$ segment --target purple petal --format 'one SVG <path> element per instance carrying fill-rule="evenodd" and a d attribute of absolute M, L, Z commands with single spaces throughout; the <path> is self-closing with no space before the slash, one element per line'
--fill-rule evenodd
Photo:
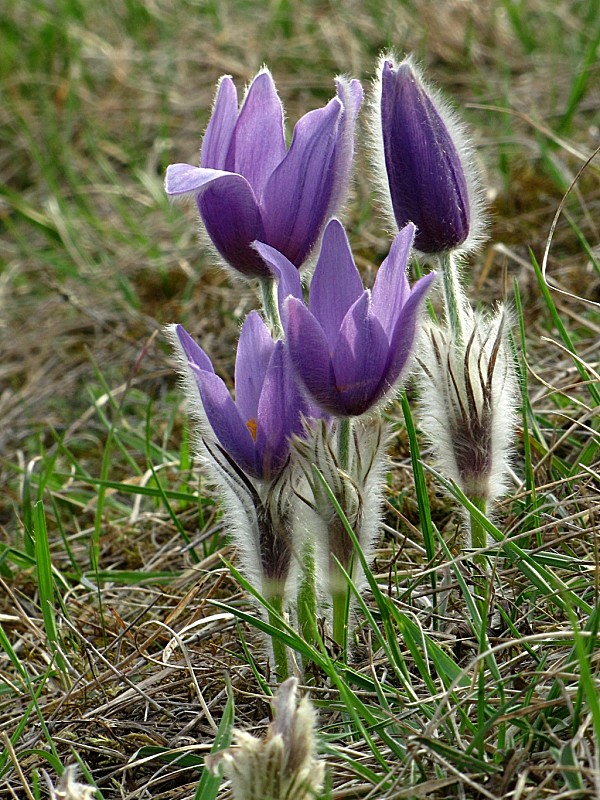
<path fill-rule="evenodd" d="M 251 245 L 253 241 L 264 236 L 262 221 L 251 189 L 242 189 L 242 185 L 237 186 L 231 185 L 226 186 L 216 185 L 212 187 L 198 199 L 199 211 L 207 231 L 214 245 L 223 258 L 238 271 L 248 277 L 270 277 L 269 271 Z"/>
<path fill-rule="evenodd" d="M 403 370 L 408 364 L 414 348 L 418 320 L 425 296 L 436 277 L 436 273 L 431 272 L 418 280 L 414 285 L 409 296 L 396 321 L 390 343 L 389 358 L 385 376 L 387 387 L 382 390 L 383 395 L 397 380 Z"/>
<path fill-rule="evenodd" d="M 236 463 L 247 473 L 255 477 L 261 477 L 256 461 L 256 450 L 252 436 L 245 422 L 241 417 L 235 404 L 225 384 L 217 375 L 191 367 L 197 382 L 206 416 L 218 441 Z"/>
<path fill-rule="evenodd" d="M 410 220 L 418 227 L 414 245 L 423 252 L 438 253 L 458 246 L 469 236 L 470 212 L 467 185 L 460 157 L 446 125 L 409 62 L 405 60 L 396 68 L 388 61 L 384 62 L 381 78 L 381 119 L 385 160 L 394 215 L 400 229 Z"/>
<path fill-rule="evenodd" d="M 360 82 L 356 79 L 349 81 L 342 77 L 336 78 L 337 95 L 344 107 L 340 123 L 334 155 L 334 183 L 328 209 L 327 217 L 335 215 L 339 210 L 346 198 L 353 164 L 356 120 L 363 98 L 363 90 Z"/>
<path fill-rule="evenodd" d="M 415 230 L 414 225 L 408 223 L 394 239 L 388 255 L 378 270 L 372 294 L 373 310 L 387 334 L 388 340 L 391 340 L 395 324 L 410 293 L 410 287 L 406 274 L 407 265 Z"/>
<path fill-rule="evenodd" d="M 239 180 L 239 176 L 233 176 L 232 173 L 214 169 L 207 169 L 183 163 L 168 165 L 165 180 L 165 191 L 171 197 L 195 196 L 201 193 L 216 180 L 235 177 Z"/>
<path fill-rule="evenodd" d="M 238 343 L 235 367 L 235 379 L 236 405 L 243 421 L 256 420 L 258 413 L 259 401 L 269 362 L 273 353 L 274 343 L 264 322 L 256 311 L 251 311 L 246 318 L 242 327 Z"/>
<path fill-rule="evenodd" d="M 301 281 L 298 270 L 287 258 L 274 248 L 261 242 L 255 242 L 253 246 L 270 269 L 274 277 L 278 282 L 278 301 L 280 313 L 284 312 L 283 311 L 285 299 L 290 295 L 300 300 L 303 298 Z"/>
<path fill-rule="evenodd" d="M 270 177 L 266 185 L 262 202 L 263 216 L 266 233 L 266 241 L 281 252 L 298 267 L 305 261 L 311 249 L 318 239 L 326 220 L 332 194 L 334 179 L 332 165 L 333 155 L 339 121 L 342 111 L 342 103 L 335 97 L 323 108 L 308 113 L 296 124 L 289 152 Z"/>
<path fill-rule="evenodd" d="M 348 312 L 342 324 L 333 356 L 333 363 L 337 390 L 340 397 L 340 403 L 347 415 L 361 415 L 382 396 L 377 392 L 387 363 L 389 346 L 387 337 L 381 325 L 372 312 L 370 293 L 366 290 Z"/>
<path fill-rule="evenodd" d="M 228 163 L 227 156 L 234 130 L 238 117 L 238 99 L 236 87 L 230 76 L 226 75 L 220 79 L 211 117 L 202 142 L 200 162 L 201 167 L 234 172 L 233 165 Z"/>
<path fill-rule="evenodd" d="M 309 308 L 322 327 L 329 344 L 329 351 L 333 350 L 343 320 L 349 308 L 363 293 L 363 284 L 354 262 L 347 237 L 343 227 L 339 221 L 334 219 L 330 221 L 325 230 L 320 254 L 310 287 Z"/>
<path fill-rule="evenodd" d="M 190 365 L 206 372 L 214 373 L 214 369 L 210 359 L 199 345 L 192 338 L 182 325 L 179 324 L 175 326 L 175 331 L 184 353 Z"/>
<path fill-rule="evenodd" d="M 319 323 L 301 301 L 291 297 L 285 303 L 284 321 L 288 351 L 292 365 L 297 376 L 304 385 L 314 401 L 323 408 L 334 413 L 337 411 L 337 397 L 335 389 L 335 378 L 331 361 L 328 342 Z"/>
<path fill-rule="evenodd" d="M 174 198 L 188 196 L 200 197 L 209 189 L 216 186 L 222 191 L 227 190 L 231 191 L 233 187 L 242 196 L 246 193 L 257 208 L 256 200 L 250 185 L 246 179 L 239 175 L 231 172 L 221 170 L 204 168 L 182 163 L 168 165 L 165 180 L 165 188 L 167 195 Z"/>
<path fill-rule="evenodd" d="M 286 154 L 286 148 L 283 123 L 283 109 L 270 73 L 266 70 L 260 72 L 251 83 L 243 103 L 231 142 L 228 157 L 228 164 L 233 164 L 232 171 L 242 175 L 248 180 L 260 202 L 266 182 L 273 171 L 282 161 Z"/>
<path fill-rule="evenodd" d="M 283 341 L 279 340 L 275 344 L 272 356 L 266 374 L 258 409 L 256 447 L 259 461 L 262 466 L 263 477 L 267 478 L 275 476 L 286 463 L 289 453 L 289 437 L 294 433 L 299 435 L 302 429 L 301 414 L 306 410 L 306 404 L 291 373 L 290 365 L 286 356 Z"/>
<path fill-rule="evenodd" d="M 174 164 L 167 168 L 165 188 L 169 196 L 195 195 L 203 222 L 209 235 L 218 251 L 229 264 L 245 275 L 263 277 L 269 276 L 269 271 L 256 252 L 249 245 L 256 239 L 264 239 L 264 231 L 259 209 L 252 188 L 245 178 L 234 173 L 194 167 L 186 164 Z"/>

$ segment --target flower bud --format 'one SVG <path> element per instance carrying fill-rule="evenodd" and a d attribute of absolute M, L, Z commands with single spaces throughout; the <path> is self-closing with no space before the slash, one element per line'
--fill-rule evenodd
<path fill-rule="evenodd" d="M 66 767 L 56 786 L 53 786 L 47 775 L 46 776 L 51 800 L 92 800 L 95 796 L 95 787 L 86 784 L 82 784 L 76 781 L 77 767 L 73 764 Z"/>
<path fill-rule="evenodd" d="M 269 726 L 266 737 L 259 739 L 243 731 L 234 731 L 235 746 L 206 758 L 207 767 L 214 773 L 222 764 L 225 776 L 231 780 L 232 800 L 314 800 L 322 790 L 324 774 L 324 764 L 316 758 L 315 725 L 315 712 L 307 697 L 296 704 L 297 678 L 291 678 L 282 683 L 273 703 L 276 718 Z"/>
<path fill-rule="evenodd" d="M 482 220 L 480 194 L 472 168 L 470 150 L 452 114 L 436 94 L 427 87 L 409 56 L 396 67 L 391 58 L 383 57 L 378 72 L 377 93 L 373 107 L 373 138 L 377 155 L 377 168 L 386 198 L 390 200 L 394 219 L 399 230 L 411 221 L 416 227 L 415 248 L 424 254 L 435 255 L 456 249 L 469 250 L 479 239 Z"/>

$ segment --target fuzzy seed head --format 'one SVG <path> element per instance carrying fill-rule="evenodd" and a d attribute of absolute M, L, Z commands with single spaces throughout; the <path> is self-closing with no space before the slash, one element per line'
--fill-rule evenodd
<path fill-rule="evenodd" d="M 51 800 L 92 800 L 95 796 L 95 787 L 80 783 L 75 780 L 78 768 L 74 765 L 69 765 L 65 769 L 56 786 L 54 787 L 46 775 Z"/>
<path fill-rule="evenodd" d="M 259 739 L 243 731 L 234 731 L 235 746 L 212 756 L 207 757 L 206 763 L 211 772 L 216 772 L 221 764 L 225 776 L 230 779 L 233 800 L 315 800 L 323 787 L 324 765 L 316 756 L 315 724 L 316 718 L 315 711 L 307 697 L 297 703 L 297 678 L 291 678 L 282 683 L 273 702 L 275 719 L 269 726 L 266 737 Z"/>
<path fill-rule="evenodd" d="M 468 309 L 464 319 L 463 340 L 460 344 L 448 329 L 430 325 L 424 333 L 420 352 L 421 424 L 436 454 L 442 470 L 458 485 L 467 497 L 491 503 L 504 493 L 515 429 L 515 409 L 517 405 L 517 383 L 514 365 L 506 338 L 507 312 L 501 307 L 490 319 Z"/>

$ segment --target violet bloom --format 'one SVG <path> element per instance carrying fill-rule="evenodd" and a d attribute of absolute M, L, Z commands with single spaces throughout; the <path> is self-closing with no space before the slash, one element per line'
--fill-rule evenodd
<path fill-rule="evenodd" d="M 270 272 L 258 254 L 250 245 L 255 240 L 266 242 L 280 251 L 298 268 L 305 262 L 319 238 L 328 219 L 336 213 L 344 199 L 349 181 L 353 155 L 355 121 L 362 99 L 362 88 L 357 80 L 337 79 L 337 95 L 323 108 L 309 112 L 296 123 L 289 151 L 286 147 L 283 122 L 284 112 L 270 73 L 265 67 L 252 81 L 239 111 L 237 90 L 230 75 L 220 79 L 212 115 L 203 140 L 199 168 L 184 163 L 168 166 L 166 177 L 166 191 L 170 197 L 195 196 L 203 223 L 215 247 L 227 263 L 248 277 L 270 277 Z"/>
<path fill-rule="evenodd" d="M 202 406 L 201 411 L 191 399 L 190 410 L 202 423 L 207 420 L 220 446 L 246 475 L 266 481 L 273 481 L 279 474 L 289 459 L 289 439 L 292 434 L 302 434 L 302 416 L 309 416 L 310 410 L 297 385 L 289 365 L 282 341 L 274 342 L 260 316 L 254 311 L 247 316 L 240 334 L 235 367 L 235 403 L 225 384 L 215 373 L 209 357 L 180 325 L 173 326 L 174 340 L 184 358 L 188 376 L 192 375 Z"/>
<path fill-rule="evenodd" d="M 415 248 L 425 254 L 438 254 L 474 243 L 478 236 L 481 221 L 479 192 L 470 165 L 470 153 L 450 112 L 424 84 L 411 59 L 407 58 L 396 67 L 390 59 L 384 59 L 380 67 L 378 86 L 379 95 L 375 108 L 375 132 L 385 165 L 385 175 L 394 217 L 399 229 L 410 221 L 416 225 Z"/>
<path fill-rule="evenodd" d="M 420 279 L 411 290 L 406 274 L 407 265 L 414 233 L 414 225 L 409 224 L 395 237 L 389 254 L 379 269 L 372 292 L 363 288 L 362 281 L 353 259 L 345 232 L 340 222 L 334 219 L 327 226 L 311 285 L 308 309 L 297 295 L 288 297 L 285 303 L 282 316 L 291 360 L 296 372 L 312 399 L 324 410 L 341 417 L 362 415 L 390 391 L 409 364 L 416 338 L 418 316 L 425 294 L 436 274 L 431 273 Z M 265 246 L 257 244 L 257 248 L 279 273 L 292 267 Z"/>

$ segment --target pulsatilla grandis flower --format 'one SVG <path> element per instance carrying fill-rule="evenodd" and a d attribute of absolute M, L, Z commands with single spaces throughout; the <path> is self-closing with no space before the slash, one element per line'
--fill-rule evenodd
<path fill-rule="evenodd" d="M 291 360 L 297 374 L 314 402 L 326 411 L 337 416 L 358 416 L 367 411 L 390 391 L 410 362 L 417 329 L 417 321 L 424 296 L 436 273 L 431 273 L 420 279 L 411 290 L 405 273 L 415 228 L 409 224 L 395 237 L 389 254 L 379 269 L 372 292 L 365 289 L 353 259 L 345 232 L 339 221 L 333 219 L 326 228 L 321 251 L 311 284 L 308 309 L 299 297 L 289 296 L 285 302 L 282 316 Z M 280 258 L 271 261 L 277 269 L 292 269 Z M 265 258 L 269 256 L 268 248 L 256 245 Z"/>
<path fill-rule="evenodd" d="M 197 423 L 197 454 L 209 477 L 220 489 L 223 497 L 227 528 L 237 544 L 246 575 L 260 588 L 265 597 L 283 599 L 291 589 L 293 570 L 292 467 L 290 463 L 290 437 L 303 434 L 305 418 L 311 417 L 311 409 L 296 383 L 282 341 L 274 342 L 260 316 L 252 311 L 245 320 L 239 339 L 235 369 L 235 403 L 225 384 L 215 373 L 209 357 L 179 324 L 167 329 L 178 356 L 190 415 Z"/>
<path fill-rule="evenodd" d="M 293 375 L 282 341 L 273 341 L 266 326 L 256 311 L 252 311 L 247 317 L 241 330 L 235 365 L 235 402 L 221 378 L 216 375 L 209 357 L 180 324 L 172 327 L 173 338 L 188 372 L 193 376 L 201 402 L 201 408 L 196 404 L 190 404 L 190 412 L 198 418 L 201 425 L 207 420 L 219 445 L 246 475 L 266 481 L 274 480 L 281 471 L 289 458 L 289 439 L 291 435 L 303 433 L 302 418 L 311 414 Z"/>
<path fill-rule="evenodd" d="M 373 105 L 374 117 L 373 133 L 376 147 L 385 165 L 377 165 L 382 183 L 388 187 L 383 196 L 389 195 L 396 224 L 401 228 L 410 221 L 416 225 L 415 248 L 425 254 L 438 254 L 459 248 L 466 249 L 478 239 L 481 222 L 479 191 L 471 162 L 470 150 L 453 115 L 436 94 L 425 85 L 418 71 L 409 57 L 396 66 L 390 58 L 383 58 L 378 73 L 377 96 Z"/>
<path fill-rule="evenodd" d="M 220 767 L 230 780 L 233 800 L 314 800 L 321 795 L 324 779 L 324 763 L 316 757 L 315 711 L 307 696 L 297 703 L 297 678 L 290 678 L 281 684 L 273 701 L 275 720 L 269 724 L 265 739 L 259 739 L 244 731 L 234 730 L 235 746 L 206 757 L 206 765 L 211 772 L 217 775 Z"/>
<path fill-rule="evenodd" d="M 75 765 L 69 765 L 65 769 L 61 777 L 56 786 L 53 786 L 48 775 L 44 772 L 49 791 L 50 800 L 92 800 L 96 795 L 96 791 L 95 787 L 80 783 L 76 780 L 77 768 Z"/>
<path fill-rule="evenodd" d="M 282 106 L 269 71 L 264 67 L 251 82 L 239 111 L 237 90 L 230 76 L 225 76 L 220 80 L 212 115 L 203 140 L 199 167 L 183 164 L 173 164 L 167 168 L 166 189 L 168 196 L 195 196 L 203 223 L 216 249 L 227 263 L 248 277 L 270 277 L 269 270 L 250 244 L 256 240 L 265 242 L 282 252 L 298 268 L 304 263 L 321 236 L 325 224 L 336 212 L 344 199 L 349 180 L 353 155 L 355 121 L 362 99 L 362 88 L 357 80 L 337 79 L 337 95 L 325 107 L 309 112 L 296 123 L 289 151 L 285 141 Z"/>

